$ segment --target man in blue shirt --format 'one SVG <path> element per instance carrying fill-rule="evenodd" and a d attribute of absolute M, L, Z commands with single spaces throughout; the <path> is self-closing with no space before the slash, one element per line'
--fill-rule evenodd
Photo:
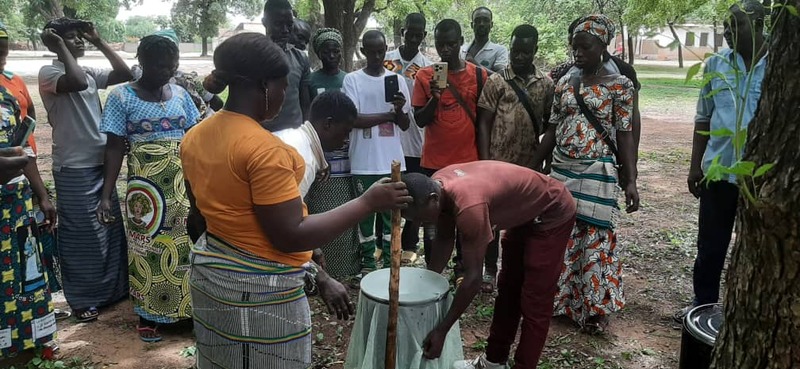
<path fill-rule="evenodd" d="M 767 61 L 767 45 L 764 34 L 765 9 L 760 3 L 752 0 L 745 0 L 730 8 L 729 17 L 724 24 L 724 36 L 729 47 L 707 61 L 705 74 L 717 74 L 701 91 L 697 106 L 691 163 L 688 179 L 689 191 L 700 200 L 698 242 L 698 254 L 694 264 L 693 283 L 695 297 L 692 305 L 675 314 L 675 319 L 679 322 L 692 307 L 718 302 L 721 274 L 732 234 L 739 194 L 735 176 L 728 176 L 722 180 L 708 183 L 702 182 L 705 173 L 716 157 L 723 166 L 732 166 L 740 155 L 743 148 L 736 148 L 732 137 L 700 135 L 696 132 L 713 131 L 725 128 L 733 132 L 737 131 L 737 118 L 741 112 L 740 127 L 746 128 L 754 117 L 761 94 L 761 88 Z M 710 97 L 711 91 L 720 91 Z"/>

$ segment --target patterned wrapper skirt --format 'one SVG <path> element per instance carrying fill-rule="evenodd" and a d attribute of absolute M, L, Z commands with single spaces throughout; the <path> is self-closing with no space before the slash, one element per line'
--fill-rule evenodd
<path fill-rule="evenodd" d="M 155 142 L 133 143 L 128 158 L 129 174 L 126 198 L 127 235 L 129 247 L 129 266 L 130 292 L 136 313 L 144 318 L 157 323 L 171 323 L 191 317 L 191 309 L 189 285 L 189 258 L 191 243 L 186 228 L 186 221 L 189 208 L 179 154 L 179 141 L 153 141 Z"/>
<path fill-rule="evenodd" d="M 566 251 L 554 307 L 554 316 L 566 315 L 582 327 L 590 317 L 607 315 L 622 309 L 625 304 L 622 279 L 622 263 L 614 226 L 618 213 L 617 198 L 619 191 L 613 158 L 589 159 L 570 159 L 556 149 L 554 156 L 552 177 L 565 183 L 577 202 L 578 218 Z"/>
<path fill-rule="evenodd" d="M 240 251 L 215 236 L 206 234 L 193 246 L 192 255 L 191 287 L 197 352 L 197 369 L 219 368 L 234 369 L 261 368 L 280 369 L 310 368 L 312 363 L 311 315 L 304 289 L 305 270 L 258 258 Z"/>
<path fill-rule="evenodd" d="M 44 249 L 40 240 L 40 232 L 32 215 L 32 192 L 26 180 L 16 183 L 3 185 L 0 194 L 2 215 L 0 221 L 0 285 L 0 359 L 13 356 L 24 350 L 38 348 L 53 340 L 56 329 L 54 310 L 48 285 L 47 267 L 43 259 Z"/>

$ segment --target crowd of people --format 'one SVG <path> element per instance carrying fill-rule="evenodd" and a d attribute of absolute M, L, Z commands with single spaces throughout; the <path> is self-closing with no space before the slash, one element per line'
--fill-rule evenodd
<path fill-rule="evenodd" d="M 129 297 L 139 320 L 136 331 L 143 342 L 161 341 L 160 326 L 192 318 L 197 342 L 197 368 L 304 368 L 312 366 L 311 314 L 306 295 L 317 292 L 337 318 L 348 319 L 355 312 L 346 287 L 332 276 L 363 276 L 390 263 L 390 210 L 403 209 L 402 258 L 405 264 L 416 263 L 421 233 L 426 267 L 442 273 L 452 258 L 455 294 L 452 306 L 422 345 L 426 359 L 439 358 L 446 335 L 479 292 L 498 293 L 486 354 L 455 365 L 460 368 L 505 368 L 521 319 L 523 325 L 513 368 L 536 368 L 552 316 L 567 316 L 588 334 L 603 334 L 611 315 L 625 306 L 621 252 L 616 232 L 621 196 L 627 213 L 638 211 L 639 84 L 633 67 L 607 52 L 616 32 L 613 22 L 605 15 L 586 15 L 568 26 L 573 59 L 549 72 L 535 66 L 539 31 L 526 23 L 514 28 L 507 48 L 491 41 L 492 11 L 482 6 L 472 13 L 473 42 L 465 43 L 461 24 L 451 19 L 440 20 L 432 30 L 439 61 L 447 66 L 446 87 L 437 83 L 435 63 L 420 51 L 429 29 L 424 14 L 408 14 L 402 28 L 402 44 L 389 52 L 385 34 L 372 30 L 362 35 L 360 52 L 367 59 L 363 68 L 350 72 L 341 70 L 344 42 L 341 32 L 332 28 L 315 29 L 297 18 L 288 0 L 267 0 L 263 20 L 267 35 L 243 32 L 216 47 L 213 72 L 201 82 L 196 74 L 179 71 L 179 40 L 169 29 L 140 39 L 134 69 L 109 47 L 90 22 L 65 18 L 51 20 L 40 38 L 57 59 L 39 71 L 39 90 L 53 134 L 53 173 L 57 201 L 54 207 L 36 166 L 36 141 L 15 142 L 21 122 L 36 117 L 33 101 L 20 77 L 5 69 L 9 34 L 0 26 L 0 80 L 3 115 L 0 138 L 0 178 L 2 182 L 2 306 L 0 359 L 53 343 L 57 320 L 72 315 L 81 323 L 97 320 L 103 309 Z M 727 165 L 735 160 L 731 138 L 695 135 L 688 187 L 701 200 L 694 304 L 676 314 L 678 320 L 693 306 L 718 301 L 720 274 L 729 242 L 738 192 L 733 179 L 701 186 L 702 175 L 716 155 Z M 743 95 L 745 125 L 753 118 L 766 62 L 763 6 L 747 1 L 733 7 L 724 32 L 730 48 L 707 62 L 706 71 L 728 77 L 718 83 L 752 91 Z M 696 130 L 708 131 L 736 124 L 732 103 L 739 103 L 730 91 L 717 93 L 714 80 L 699 97 Z M 112 68 L 99 70 L 79 65 L 88 43 L 103 53 Z M 55 311 L 50 295 L 62 288 L 71 311 Z M 128 166 L 124 199 L 117 198 L 117 182 L 124 159 Z M 402 163 L 403 182 L 388 181 L 393 160 Z M 307 50 L 317 55 L 323 66 L 312 73 Z M 113 87 L 102 105 L 98 90 Z M 750 72 L 746 88 L 737 68 Z"/>

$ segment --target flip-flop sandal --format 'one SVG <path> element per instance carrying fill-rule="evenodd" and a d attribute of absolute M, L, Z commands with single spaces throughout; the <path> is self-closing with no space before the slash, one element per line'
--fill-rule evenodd
<path fill-rule="evenodd" d="M 54 311 L 55 319 L 58 321 L 66 319 L 72 316 L 72 313 L 69 311 L 67 311 L 59 309 L 54 309 Z"/>
<path fill-rule="evenodd" d="M 409 251 L 403 251 L 402 254 L 401 260 L 401 264 L 402 266 L 406 266 L 413 265 L 416 261 L 418 257 L 418 256 L 415 252 Z"/>
<path fill-rule="evenodd" d="M 157 327 L 137 326 L 136 330 L 139 335 L 139 337 L 143 342 L 152 343 L 161 341 L 162 337 L 158 334 Z M 152 333 L 156 336 L 152 337 L 146 337 L 142 335 L 144 333 Z"/>
<path fill-rule="evenodd" d="M 78 322 L 82 323 L 91 322 L 97 320 L 99 315 L 98 308 L 92 307 L 84 310 L 76 311 L 76 318 Z"/>

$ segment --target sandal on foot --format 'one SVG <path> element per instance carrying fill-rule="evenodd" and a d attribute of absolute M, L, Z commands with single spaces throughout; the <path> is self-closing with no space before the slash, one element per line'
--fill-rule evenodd
<path fill-rule="evenodd" d="M 402 266 L 406 266 L 413 265 L 416 261 L 418 257 L 417 253 L 416 253 L 412 251 L 403 251 L 402 253 L 401 260 L 401 264 Z"/>
<path fill-rule="evenodd" d="M 162 337 L 158 334 L 157 327 L 137 326 L 136 329 L 140 339 L 145 342 L 150 343 L 158 342 L 162 340 Z M 147 333 L 152 333 L 154 337 L 147 337 L 143 335 Z"/>
<path fill-rule="evenodd" d="M 591 335 L 604 335 L 609 325 L 608 317 L 604 316 L 594 316 L 588 320 L 583 328 L 584 332 Z"/>
<path fill-rule="evenodd" d="M 67 311 L 59 309 L 54 309 L 54 311 L 55 319 L 58 321 L 66 319 L 72 316 L 72 313 L 69 311 Z"/>
<path fill-rule="evenodd" d="M 96 307 L 91 307 L 84 310 L 76 310 L 76 318 L 78 322 L 83 323 L 94 321 L 98 319 L 99 313 Z"/>

